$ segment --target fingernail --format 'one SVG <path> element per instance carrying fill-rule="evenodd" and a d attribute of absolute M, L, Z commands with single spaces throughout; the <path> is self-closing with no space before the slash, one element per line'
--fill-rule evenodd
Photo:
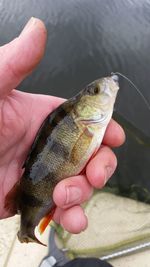
<path fill-rule="evenodd" d="M 112 175 L 114 171 L 112 167 L 108 166 L 105 168 L 105 180 L 104 184 L 106 184 L 109 179 Z"/>
<path fill-rule="evenodd" d="M 70 186 L 66 188 L 66 200 L 65 205 L 72 204 L 78 204 L 78 203 L 81 199 L 82 194 L 81 189 L 73 186 Z"/>
<path fill-rule="evenodd" d="M 32 27 L 36 24 L 37 20 L 35 17 L 31 17 L 23 29 L 21 33 L 21 35 L 29 31 L 29 29 L 30 31 Z"/>

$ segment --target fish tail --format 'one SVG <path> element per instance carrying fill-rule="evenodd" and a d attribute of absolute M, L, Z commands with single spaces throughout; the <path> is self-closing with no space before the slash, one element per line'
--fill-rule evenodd
<path fill-rule="evenodd" d="M 22 233 L 21 229 L 17 234 L 19 241 L 22 243 L 36 242 L 37 243 L 44 246 L 48 246 L 45 244 L 44 244 L 40 241 L 39 241 L 35 235 L 34 231 L 30 232 L 30 234 L 24 233 Z"/>

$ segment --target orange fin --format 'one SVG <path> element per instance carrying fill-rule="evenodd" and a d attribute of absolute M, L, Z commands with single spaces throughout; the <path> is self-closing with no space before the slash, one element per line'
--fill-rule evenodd
<path fill-rule="evenodd" d="M 7 195 L 6 195 L 4 208 L 8 211 L 9 211 L 9 213 L 13 215 L 17 213 L 18 212 L 19 204 L 20 188 L 20 182 L 17 182 L 8 193 Z"/>
<path fill-rule="evenodd" d="M 55 211 L 56 207 L 54 206 L 51 210 L 49 214 L 48 214 L 41 220 L 39 225 L 38 228 L 38 229 L 41 235 L 43 233 L 50 222 L 51 221 Z"/>

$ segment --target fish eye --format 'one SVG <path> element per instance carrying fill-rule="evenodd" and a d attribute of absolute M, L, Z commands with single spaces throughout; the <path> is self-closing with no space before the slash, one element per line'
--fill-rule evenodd
<path fill-rule="evenodd" d="M 100 90 L 98 86 L 95 86 L 94 89 L 94 94 L 98 94 L 100 91 Z"/>

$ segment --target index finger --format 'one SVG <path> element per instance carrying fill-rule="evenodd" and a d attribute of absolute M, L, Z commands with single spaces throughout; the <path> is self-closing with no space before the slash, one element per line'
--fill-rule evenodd
<path fill-rule="evenodd" d="M 115 120 L 111 119 L 110 123 L 109 123 L 104 136 L 103 140 L 103 144 L 104 144 L 111 147 L 117 147 L 123 144 L 125 140 L 125 133 L 123 129 Z"/>

